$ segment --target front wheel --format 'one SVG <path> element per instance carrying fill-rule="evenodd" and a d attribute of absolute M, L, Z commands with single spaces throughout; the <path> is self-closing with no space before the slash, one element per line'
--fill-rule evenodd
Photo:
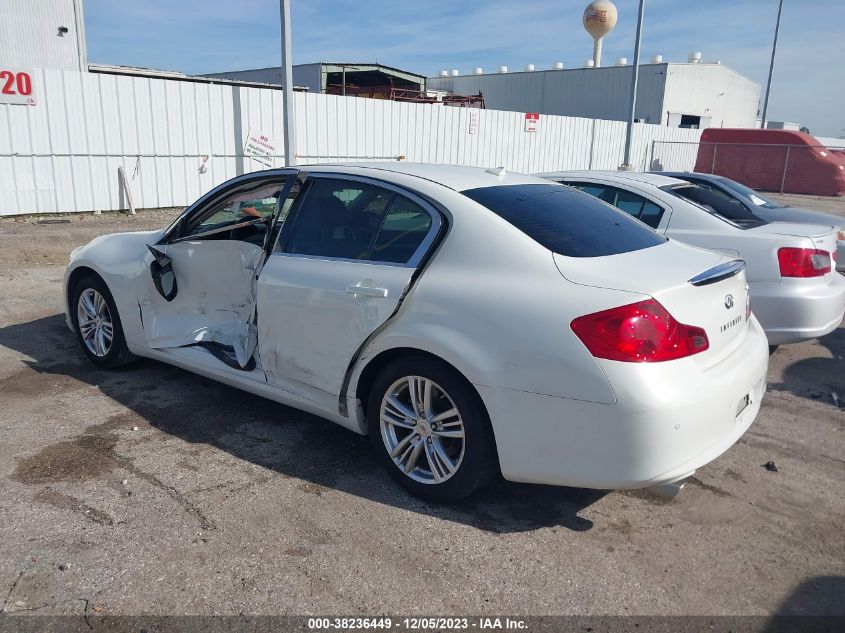
<path fill-rule="evenodd" d="M 380 373 L 371 390 L 368 405 L 369 436 L 375 453 L 393 478 L 410 493 L 425 499 L 438 502 L 454 502 L 470 494 L 488 482 L 497 469 L 496 449 L 488 417 L 477 393 L 466 379 L 446 364 L 422 357 L 394 361 Z"/>
<path fill-rule="evenodd" d="M 97 276 L 89 276 L 80 280 L 73 291 L 70 304 L 72 321 L 80 344 L 87 357 L 97 366 L 110 368 L 126 364 L 135 360 L 135 356 L 128 350 L 116 306 L 104 281 Z"/>

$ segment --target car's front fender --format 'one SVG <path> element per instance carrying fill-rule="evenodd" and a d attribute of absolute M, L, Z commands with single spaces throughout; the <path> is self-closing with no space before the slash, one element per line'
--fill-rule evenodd
<path fill-rule="evenodd" d="M 64 276 L 62 299 L 67 323 L 72 328 L 70 297 L 73 283 L 89 270 L 101 277 L 109 289 L 115 302 L 127 342 L 131 345 L 144 345 L 143 329 L 138 308 L 138 301 L 152 286 L 149 274 L 149 253 L 146 245 L 155 243 L 161 237 L 163 230 L 151 231 L 103 235 L 72 251 Z"/>

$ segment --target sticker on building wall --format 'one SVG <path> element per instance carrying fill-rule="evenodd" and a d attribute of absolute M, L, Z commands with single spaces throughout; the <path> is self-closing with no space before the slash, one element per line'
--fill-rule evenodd
<path fill-rule="evenodd" d="M 478 110 L 470 109 L 469 113 L 468 134 L 477 134 L 479 127 L 480 114 Z"/>
<path fill-rule="evenodd" d="M 535 132 L 539 129 L 540 114 L 538 113 L 525 113 L 524 132 Z"/>
<path fill-rule="evenodd" d="M 254 132 L 250 129 L 243 150 L 244 155 L 249 157 L 266 166 L 273 167 L 273 157 L 278 155 L 278 145 L 273 138 L 260 132 Z"/>
<path fill-rule="evenodd" d="M 30 71 L 22 69 L 9 69 L 0 67 L 0 104 L 36 105 L 36 100 L 33 91 L 33 86 L 32 75 Z"/>

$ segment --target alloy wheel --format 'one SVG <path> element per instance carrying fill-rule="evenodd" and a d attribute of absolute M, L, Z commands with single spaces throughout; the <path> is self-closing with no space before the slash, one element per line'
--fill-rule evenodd
<path fill-rule="evenodd" d="M 103 296 L 96 290 L 92 288 L 86 288 L 79 296 L 77 307 L 77 323 L 83 342 L 90 353 L 101 358 L 106 356 L 109 352 L 113 343 L 114 329 L 112 319 L 108 305 Z"/>
<path fill-rule="evenodd" d="M 406 376 L 394 382 L 387 390 L 380 407 L 380 427 L 382 439 L 392 461 L 405 475 L 417 482 L 428 484 L 440 484 L 452 477 L 459 469 L 465 453 L 465 429 L 459 410 L 445 390 L 432 380 L 419 376 Z"/>

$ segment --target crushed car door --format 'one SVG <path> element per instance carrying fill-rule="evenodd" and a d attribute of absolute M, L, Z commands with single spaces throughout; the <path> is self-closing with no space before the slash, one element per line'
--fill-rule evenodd
<path fill-rule="evenodd" d="M 256 278 L 261 269 L 280 206 L 279 201 L 289 189 L 295 170 L 276 170 L 269 175 L 252 175 L 240 178 L 212 192 L 187 211 L 158 244 L 150 246 L 147 258 L 150 269 L 149 289 L 139 302 L 146 343 L 150 348 L 172 348 L 190 345 L 202 345 L 222 361 L 234 367 L 249 368 L 256 345 L 255 312 Z"/>
<path fill-rule="evenodd" d="M 371 334 L 391 318 L 398 307 L 420 263 L 434 242 L 442 223 L 439 213 L 420 197 L 377 180 L 322 174 L 309 177 L 281 234 L 279 243 L 267 260 L 258 280 L 258 343 L 262 366 L 269 382 L 316 400 L 338 398 L 349 364 Z"/>

